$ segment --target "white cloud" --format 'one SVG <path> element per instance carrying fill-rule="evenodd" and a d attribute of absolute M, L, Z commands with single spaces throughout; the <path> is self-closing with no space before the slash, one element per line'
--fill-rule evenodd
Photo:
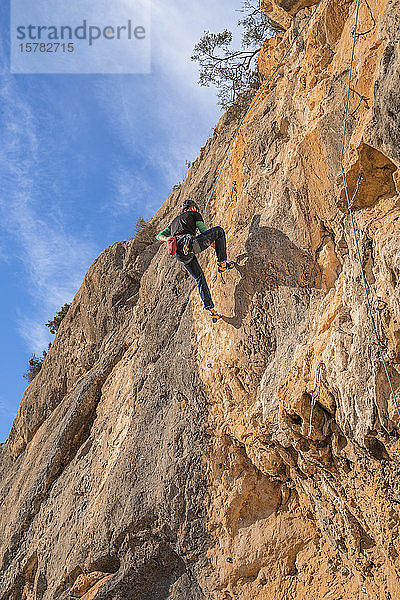
<path fill-rule="evenodd" d="M 5 215 L 4 222 L 9 232 L 16 235 L 22 250 L 22 257 L 32 285 L 32 294 L 40 301 L 41 305 L 47 308 L 60 306 L 76 292 L 81 279 L 96 251 L 92 244 L 79 239 L 72 235 L 64 232 L 60 224 L 51 217 L 38 214 L 32 206 L 33 197 L 27 194 L 14 198 L 7 208 L 1 197 L 0 204 Z M 22 188 L 25 183 L 21 182 Z"/>
<path fill-rule="evenodd" d="M 150 190 L 150 186 L 144 175 L 139 171 L 136 170 L 119 167 L 113 170 L 112 175 L 113 184 L 115 189 L 115 196 L 109 208 L 107 200 L 102 209 L 109 209 L 116 215 L 131 212 L 135 212 L 145 204 L 144 199 Z"/>
<path fill-rule="evenodd" d="M 140 152 L 164 180 L 167 194 L 174 183 L 184 178 L 186 173 L 185 161 L 194 159 L 220 114 L 214 90 L 197 86 L 198 68 L 190 59 L 194 45 L 206 28 L 215 31 L 235 25 L 237 15 L 231 0 L 222 0 L 216 4 L 213 0 L 185 2 L 181 0 L 153 0 L 152 34 L 154 74 L 145 97 L 138 99 L 134 75 L 131 79 L 133 86 L 128 86 L 125 79 L 114 79 L 112 87 L 108 78 L 97 80 L 93 84 L 105 118 L 123 146 L 133 152 Z M 29 316 L 21 318 L 18 326 L 31 351 L 38 351 L 45 341 L 46 331 L 42 325 L 64 302 L 70 300 L 77 289 L 84 273 L 98 251 L 92 243 L 63 229 L 63 212 L 45 213 L 40 204 L 41 187 L 40 156 L 42 144 L 30 106 L 18 92 L 12 78 L 4 72 L 1 80 L 0 99 L 6 111 L 2 120 L 3 135 L 0 150 L 0 176 L 3 191 L 0 195 L 1 224 L 9 236 L 15 239 L 14 253 L 22 260 L 28 276 L 27 289 L 37 307 L 37 316 L 33 319 Z M 157 210 L 164 198 L 153 197 L 148 173 L 117 167 L 112 175 L 116 195 L 101 207 L 115 216 L 140 210 L 147 217 Z M 150 131 L 144 131 L 144 123 L 153 123 Z M 55 185 L 57 181 L 57 168 L 52 164 Z M 4 250 L 0 247 L 0 260 L 5 260 Z M 1 64 L 7 62 L 0 48 Z M 68 126 L 73 128 L 73 121 L 69 119 Z M 236 9 L 242 2 L 237 0 Z"/>
<path fill-rule="evenodd" d="M 146 83 L 133 77 L 129 87 L 117 81 L 111 94 L 107 82 L 98 82 L 98 97 L 104 108 L 104 113 L 109 122 L 109 126 L 115 131 L 128 151 L 139 150 L 158 171 L 166 186 L 166 194 L 170 191 L 172 185 L 186 176 L 185 161 L 195 159 L 201 147 L 212 133 L 212 129 L 221 115 L 214 88 L 205 88 L 198 85 L 198 65 L 190 59 L 194 46 L 205 30 L 220 31 L 226 27 L 235 29 L 238 17 L 236 10 L 241 6 L 241 1 L 222 0 L 217 3 L 213 0 L 194 1 L 172 0 L 167 3 L 163 0 L 152 0 L 152 56 L 153 68 L 150 88 L 146 90 Z M 130 193 L 132 175 L 127 173 L 127 186 L 122 187 L 120 196 L 111 201 L 109 209 L 118 213 L 125 206 L 132 206 L 131 201 L 124 192 Z M 157 210 L 164 198 L 152 198 L 149 205 Z M 144 122 L 153 124 L 150 132 L 143 131 Z M 145 98 L 140 97 L 144 90 Z"/>
<path fill-rule="evenodd" d="M 9 402 L 5 402 L 1 396 L 0 399 L 0 443 L 3 443 L 8 437 L 11 426 L 16 414 L 18 407 L 16 404 Z"/>
<path fill-rule="evenodd" d="M 178 0 L 167 3 L 162 0 L 153 0 L 153 61 L 170 80 L 172 84 L 188 92 L 196 104 L 206 105 L 210 108 L 215 108 L 215 94 L 203 89 L 201 94 L 197 86 L 198 74 L 198 66 L 190 60 L 194 46 L 202 35 L 205 30 L 219 31 L 225 28 L 235 29 L 238 16 L 234 9 L 240 7 L 241 1 L 222 0 L 217 3 L 213 0 L 204 0 L 200 2 L 185 2 Z"/>
<path fill-rule="evenodd" d="M 13 257 L 22 260 L 27 276 L 27 291 L 35 308 L 35 319 L 26 317 L 18 324 L 19 331 L 28 344 L 29 350 L 38 352 L 39 346 L 47 337 L 43 322 L 53 315 L 57 309 L 74 295 L 87 268 L 97 253 L 97 249 L 91 244 L 64 231 L 56 215 L 47 213 L 40 203 L 40 187 L 41 177 L 39 157 L 40 138 L 36 130 L 35 121 L 29 106 L 20 95 L 10 76 L 4 74 L 1 80 L 0 99 L 5 112 L 3 119 L 3 132 L 0 156 L 0 178 L 2 182 L 2 190 L 0 194 L 0 207 L 1 225 L 12 242 Z M 39 322 L 43 332 L 39 334 Z"/>
<path fill-rule="evenodd" d="M 8 418 L 16 416 L 15 415 L 15 409 L 13 408 L 11 409 L 0 397 L 0 415 Z"/>
<path fill-rule="evenodd" d="M 52 339 L 52 337 L 46 329 L 43 322 L 39 322 L 39 320 L 34 319 L 21 315 L 18 317 L 18 332 L 24 340 L 30 352 L 36 354 L 36 356 L 41 357 L 43 349 L 47 348 Z"/>
<path fill-rule="evenodd" d="M 186 2 L 179 0 L 167 3 L 162 0 L 153 0 L 153 57 L 154 71 L 160 79 L 159 86 L 160 100 L 154 107 L 161 126 L 168 135 L 168 146 L 159 158 L 161 167 L 167 171 L 171 180 L 181 179 L 185 160 L 193 160 L 206 140 L 221 115 L 220 109 L 217 105 L 216 91 L 214 87 L 207 88 L 199 86 L 198 81 L 199 75 L 198 64 L 191 60 L 194 46 L 199 40 L 205 30 L 220 31 L 226 28 L 235 29 L 238 17 L 235 9 L 241 7 L 241 0 L 232 1 L 224 0 L 217 2 L 210 0 Z M 162 89 L 169 89 L 169 93 L 162 93 Z"/>
<path fill-rule="evenodd" d="M 0 246 L 0 261 L 7 263 L 11 262 L 10 261 L 10 259 L 9 255 L 4 247 Z"/>

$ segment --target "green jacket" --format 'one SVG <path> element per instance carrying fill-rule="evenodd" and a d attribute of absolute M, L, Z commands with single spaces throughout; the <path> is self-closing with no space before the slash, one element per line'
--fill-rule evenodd
<path fill-rule="evenodd" d="M 157 234 L 156 239 L 158 240 L 161 235 L 168 237 L 172 236 L 171 235 L 171 230 L 169 226 L 165 228 L 162 231 Z M 203 221 L 196 221 L 196 226 L 200 233 L 204 233 L 207 229 Z M 184 236 L 178 236 L 178 240 L 179 239 Z"/>

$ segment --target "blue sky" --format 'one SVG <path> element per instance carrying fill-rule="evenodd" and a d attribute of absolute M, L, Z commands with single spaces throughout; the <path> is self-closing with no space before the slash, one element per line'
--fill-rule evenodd
<path fill-rule="evenodd" d="M 66 302 L 71 301 L 91 263 L 105 247 L 134 233 L 135 223 L 140 216 L 150 218 L 169 194 L 174 183 L 185 178 L 185 160 L 194 160 L 220 115 L 214 90 L 199 87 L 197 66 L 189 60 L 193 47 L 205 29 L 216 31 L 235 26 L 241 1 L 218 0 L 152 0 L 152 74 L 146 75 L 11 75 L 9 67 L 9 8 L 2 3 L 0 14 L 2 32 L 0 54 L 0 269 L 3 292 L 0 296 L 1 330 L 0 442 L 6 440 L 26 385 L 22 376 L 32 353 L 40 354 L 52 338 L 44 324 Z"/>

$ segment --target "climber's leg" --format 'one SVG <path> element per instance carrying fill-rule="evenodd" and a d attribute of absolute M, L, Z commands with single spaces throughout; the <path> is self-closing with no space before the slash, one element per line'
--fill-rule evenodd
<path fill-rule="evenodd" d="M 211 228 L 191 240 L 191 250 L 196 254 L 197 254 L 203 251 L 215 242 L 215 249 L 218 263 L 222 263 L 226 262 L 227 255 L 226 252 L 226 237 L 224 229 L 219 226 Z"/>
<path fill-rule="evenodd" d="M 188 272 L 189 272 L 196 281 L 200 295 L 204 305 L 205 309 L 212 310 L 214 306 L 204 273 L 196 257 L 195 257 L 187 264 L 183 263 Z"/>

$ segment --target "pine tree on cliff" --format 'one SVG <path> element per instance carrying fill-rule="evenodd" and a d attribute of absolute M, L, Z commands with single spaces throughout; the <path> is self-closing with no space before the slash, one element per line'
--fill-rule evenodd
<path fill-rule="evenodd" d="M 40 371 L 44 363 L 46 357 L 51 346 L 51 343 L 49 343 L 47 351 L 45 350 L 42 351 L 42 357 L 37 357 L 34 353 L 31 357 L 28 362 L 28 367 L 26 373 L 22 376 L 30 383 L 33 381 Z M 69 309 L 70 305 L 69 303 L 65 303 L 56 314 L 54 317 L 45 324 L 50 330 L 51 334 L 56 334 L 60 326 L 62 321 L 66 315 Z"/>
<path fill-rule="evenodd" d="M 232 48 L 233 36 L 232 32 L 226 29 L 218 34 L 205 31 L 203 36 L 195 46 L 192 60 L 198 62 L 200 67 L 199 85 L 208 87 L 214 84 L 217 88 L 218 103 L 223 109 L 227 109 L 237 102 L 245 93 L 258 88 L 259 80 L 257 69 L 257 58 L 265 39 L 283 31 L 280 25 L 270 19 L 259 7 L 258 3 L 254 0 L 244 0 L 242 6 L 243 17 L 238 20 L 238 26 L 242 28 L 241 50 Z"/>
<path fill-rule="evenodd" d="M 52 334 L 56 334 L 62 321 L 66 315 L 70 306 L 70 304 L 69 303 L 65 303 L 56 314 L 53 319 L 48 321 L 45 325 L 49 328 Z"/>

